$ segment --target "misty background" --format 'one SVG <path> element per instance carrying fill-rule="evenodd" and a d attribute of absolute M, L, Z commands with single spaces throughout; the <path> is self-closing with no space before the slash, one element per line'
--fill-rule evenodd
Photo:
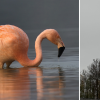
<path fill-rule="evenodd" d="M 87 69 L 87 66 L 91 65 L 91 64 L 93 61 L 93 59 L 97 59 L 98 57 L 100 60 L 100 45 L 99 47 L 100 39 L 100 11 L 99 13 L 100 7 L 100 0 L 81 0 L 80 3 L 80 66 L 81 70 L 83 69 Z"/>
<path fill-rule="evenodd" d="M 15 25 L 23 29 L 24 30 L 35 30 L 39 29 L 54 28 L 78 28 L 78 10 L 79 9 L 78 4 L 78 0 L 46 0 L 4 0 L 0 1 L 0 24 L 2 25 L 6 24 L 10 24 Z"/>

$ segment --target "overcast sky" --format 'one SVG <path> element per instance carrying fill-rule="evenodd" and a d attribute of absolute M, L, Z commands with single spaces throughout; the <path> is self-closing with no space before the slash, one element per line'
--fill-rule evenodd
<path fill-rule="evenodd" d="M 81 69 L 79 70 L 86 69 L 87 69 L 87 65 L 88 67 L 93 61 L 93 59 L 100 58 L 100 0 L 80 0 L 80 41 L 81 39 L 80 44 L 80 62 L 81 60 L 80 65 Z"/>

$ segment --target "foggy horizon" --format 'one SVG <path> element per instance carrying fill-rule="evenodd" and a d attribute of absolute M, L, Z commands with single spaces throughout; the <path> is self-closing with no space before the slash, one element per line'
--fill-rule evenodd
<path fill-rule="evenodd" d="M 2 0 L 4 1 L 0 1 L 0 14 L 1 12 L 0 19 L 1 19 L 0 24 L 2 25 L 9 24 L 17 26 L 23 29 L 24 30 L 32 30 L 51 28 L 61 29 L 62 28 L 66 29 L 67 28 L 77 28 L 79 27 L 78 22 L 79 21 L 78 14 L 79 13 L 78 10 L 79 9 L 78 4 L 78 0 L 72 1 L 74 0 L 63 0 L 63 2 L 61 1 L 56 0 L 52 0 L 46 1 L 47 0 L 37 1 L 39 0 L 32 1 L 28 0 L 28 2 L 27 4 L 27 0 L 24 0 L 24 2 L 19 0 L 15 1 L 16 0 Z"/>

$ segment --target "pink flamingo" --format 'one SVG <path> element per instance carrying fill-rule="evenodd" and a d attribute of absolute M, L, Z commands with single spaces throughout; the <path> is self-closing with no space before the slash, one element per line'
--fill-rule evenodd
<path fill-rule="evenodd" d="M 64 44 L 59 35 L 57 31 L 53 29 L 47 29 L 40 33 L 36 39 L 35 44 L 36 58 L 34 60 L 30 60 L 27 55 L 27 53 L 29 45 L 29 41 L 28 37 L 25 32 L 21 29 L 13 25 L 1 25 L 0 28 L 0 69 L 1 67 L 2 69 L 5 62 L 8 68 L 12 62 L 16 60 L 17 61 L 23 66 L 25 67 L 28 66 L 32 66 L 34 67 L 39 66 L 40 62 L 41 64 L 42 58 L 42 54 L 41 43 L 44 38 L 46 38 L 57 46 L 59 50 L 58 52 L 58 56 L 59 58 L 62 54 L 65 48 Z"/>

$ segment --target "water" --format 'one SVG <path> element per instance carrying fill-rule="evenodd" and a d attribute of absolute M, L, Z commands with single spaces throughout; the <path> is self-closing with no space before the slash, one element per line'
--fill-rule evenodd
<path fill-rule="evenodd" d="M 0 100 L 48 100 L 46 99 L 51 100 L 78 100 L 79 98 L 79 69 L 78 60 L 79 62 L 78 53 L 78 48 L 77 44 L 78 42 L 77 37 L 79 35 L 75 34 L 79 31 L 71 31 L 67 30 L 69 31 L 59 31 L 63 41 L 64 41 L 66 48 L 64 52 L 58 61 L 58 59 L 57 54 L 58 56 L 58 51 L 56 46 L 51 43 L 47 40 L 44 40 L 42 44 L 43 54 L 43 60 L 39 67 L 24 67 L 22 66 L 17 62 L 16 61 L 11 64 L 10 68 L 3 67 L 5 68 L 3 69 L 1 69 L 0 72 Z M 34 42 L 37 35 L 38 32 L 39 34 L 39 31 L 36 32 L 36 31 L 29 32 L 27 31 L 30 41 L 30 45 L 28 53 L 28 55 L 30 59 L 34 59 L 35 57 Z M 65 33 L 67 33 L 67 37 L 65 37 Z M 73 40 L 72 42 L 69 40 Z M 73 44 L 74 41 L 74 46 Z"/>

